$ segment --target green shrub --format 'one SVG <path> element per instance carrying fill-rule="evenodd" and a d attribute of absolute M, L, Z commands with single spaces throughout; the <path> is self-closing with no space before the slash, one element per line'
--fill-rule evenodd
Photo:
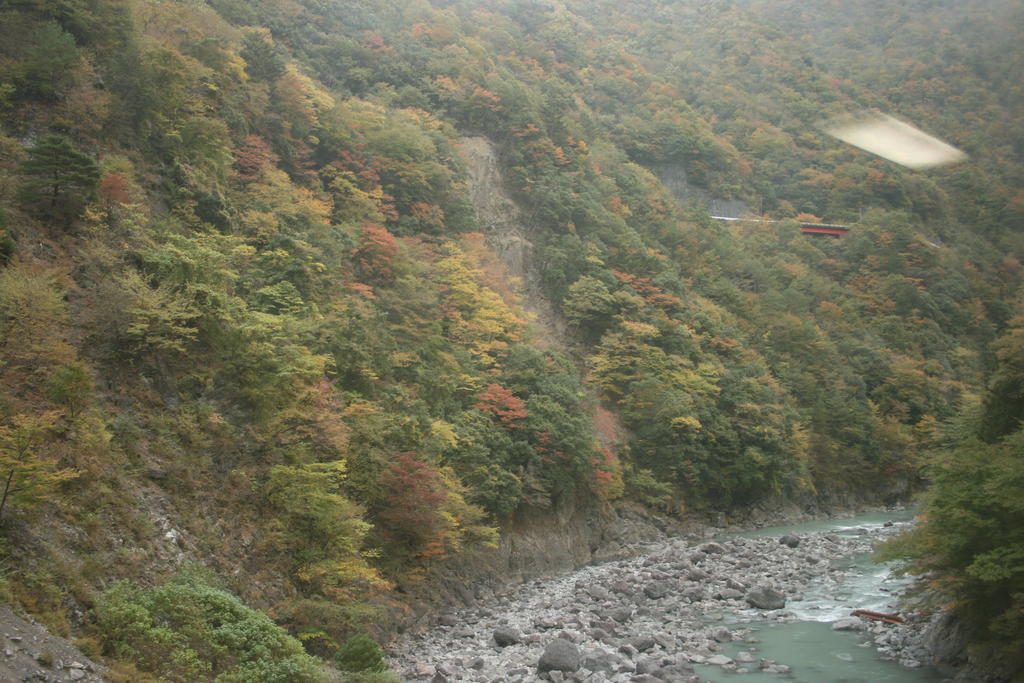
<path fill-rule="evenodd" d="M 383 672 L 387 667 L 384 656 L 377 643 L 366 635 L 356 635 L 347 640 L 341 647 L 336 656 L 336 661 L 339 667 L 348 672 Z"/>
<path fill-rule="evenodd" d="M 246 606 L 234 595 L 209 585 L 195 576 L 184 575 L 161 586 L 142 589 L 127 582 L 117 583 L 103 594 L 97 605 L 97 619 L 106 654 L 132 663 L 139 669 L 172 681 L 212 680 L 219 683 L 251 681 L 291 683 L 323 680 L 321 670 L 315 659 L 304 652 L 301 644 L 262 613 Z"/>

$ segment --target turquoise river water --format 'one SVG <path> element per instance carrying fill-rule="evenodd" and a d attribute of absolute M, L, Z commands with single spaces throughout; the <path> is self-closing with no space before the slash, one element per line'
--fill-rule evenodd
<path fill-rule="evenodd" d="M 888 566 L 874 563 L 867 553 L 844 558 L 838 565 L 846 570 L 846 578 L 838 588 L 836 584 L 818 580 L 807 589 L 801 599 L 788 602 L 785 609 L 794 614 L 797 620 L 789 622 L 744 621 L 744 615 L 719 614 L 723 624 L 731 628 L 755 630 L 743 639 L 723 645 L 721 653 L 733 658 L 746 650 L 756 659 L 770 659 L 792 667 L 788 674 L 764 673 L 756 670 L 746 673 L 732 673 L 715 666 L 697 665 L 695 670 L 702 680 L 732 683 L 787 683 L 918 683 L 942 681 L 943 677 L 931 667 L 907 668 L 894 661 L 883 661 L 872 645 L 868 632 L 832 631 L 831 623 L 858 608 L 886 612 L 895 610 L 896 595 L 908 579 L 894 576 Z M 824 531 L 847 535 L 860 535 L 867 529 L 881 527 L 887 520 L 904 521 L 911 519 L 910 511 L 899 513 L 885 512 L 871 513 L 848 519 L 823 520 L 792 526 L 767 528 L 745 533 L 739 536 L 779 536 L 789 533 L 808 533 Z M 756 643 L 744 642 L 756 638 Z"/>

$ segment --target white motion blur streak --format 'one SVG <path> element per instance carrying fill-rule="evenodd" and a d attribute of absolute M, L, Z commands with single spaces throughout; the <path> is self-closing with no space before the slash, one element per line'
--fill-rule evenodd
<path fill-rule="evenodd" d="M 866 114 L 857 117 L 830 121 L 822 126 L 825 132 L 852 145 L 892 161 L 914 169 L 924 169 L 961 161 L 967 156 L 964 152 L 906 123 L 885 114 Z"/>

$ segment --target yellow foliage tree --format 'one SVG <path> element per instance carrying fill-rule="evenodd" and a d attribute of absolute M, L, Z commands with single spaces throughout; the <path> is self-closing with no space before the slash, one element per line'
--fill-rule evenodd
<path fill-rule="evenodd" d="M 58 417 L 57 412 L 49 412 L 38 415 L 17 415 L 6 425 L 0 425 L 0 520 L 9 505 L 27 509 L 54 498 L 61 483 L 78 476 L 74 470 L 60 467 L 55 458 L 48 454 L 49 449 L 43 448 L 47 433 L 52 429 Z"/>

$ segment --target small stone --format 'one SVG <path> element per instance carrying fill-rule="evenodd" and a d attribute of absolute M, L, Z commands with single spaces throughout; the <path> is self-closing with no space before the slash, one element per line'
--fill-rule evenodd
<path fill-rule="evenodd" d="M 449 614 L 442 614 L 438 619 L 438 624 L 445 626 L 449 626 L 449 627 L 458 625 L 460 623 L 458 618 L 453 615 Z"/>
<path fill-rule="evenodd" d="M 728 628 L 722 627 L 715 630 L 712 634 L 713 639 L 718 642 L 721 643 L 731 642 L 733 639 L 732 634 Z"/>
<path fill-rule="evenodd" d="M 656 642 L 654 638 L 650 636 L 641 636 L 630 639 L 629 644 L 631 646 L 638 652 L 645 652 L 651 649 L 655 646 Z"/>
<path fill-rule="evenodd" d="M 795 535 L 791 534 L 787 534 L 779 538 L 779 543 L 787 546 L 791 548 L 795 548 L 799 546 L 801 541 L 799 537 Z"/>
<path fill-rule="evenodd" d="M 627 622 L 632 617 L 632 611 L 629 607 L 624 607 L 613 610 L 610 615 L 616 622 L 623 623 Z"/>
<path fill-rule="evenodd" d="M 724 666 L 733 663 L 733 659 L 724 655 L 716 654 L 706 659 L 705 663 L 709 665 Z"/>
<path fill-rule="evenodd" d="M 543 630 L 552 630 L 564 628 L 564 623 L 558 620 L 549 618 L 541 618 L 534 621 L 534 626 Z"/>
<path fill-rule="evenodd" d="M 698 568 L 694 568 L 689 570 L 687 574 L 687 579 L 694 581 L 705 581 L 710 579 L 710 574 Z"/>
<path fill-rule="evenodd" d="M 509 627 L 499 627 L 493 631 L 493 637 L 496 644 L 500 647 L 505 647 L 519 643 L 521 639 L 521 635 L 516 629 Z"/>
<path fill-rule="evenodd" d="M 413 673 L 414 677 L 419 678 L 428 678 L 433 676 L 436 672 L 435 668 L 432 666 L 424 663 L 420 663 L 415 666 Z"/>
<path fill-rule="evenodd" d="M 570 673 L 575 672 L 580 666 L 580 652 L 578 646 L 567 640 L 559 638 L 548 644 L 538 662 L 538 672 L 559 671 Z"/>
<path fill-rule="evenodd" d="M 75 681 L 84 679 L 87 675 L 85 671 L 81 669 L 71 669 L 68 675 L 71 680 Z"/>
<path fill-rule="evenodd" d="M 653 582 L 655 583 L 650 583 L 644 586 L 643 591 L 648 598 L 656 600 L 664 598 L 668 592 L 668 587 L 666 584 L 659 582 Z"/>

